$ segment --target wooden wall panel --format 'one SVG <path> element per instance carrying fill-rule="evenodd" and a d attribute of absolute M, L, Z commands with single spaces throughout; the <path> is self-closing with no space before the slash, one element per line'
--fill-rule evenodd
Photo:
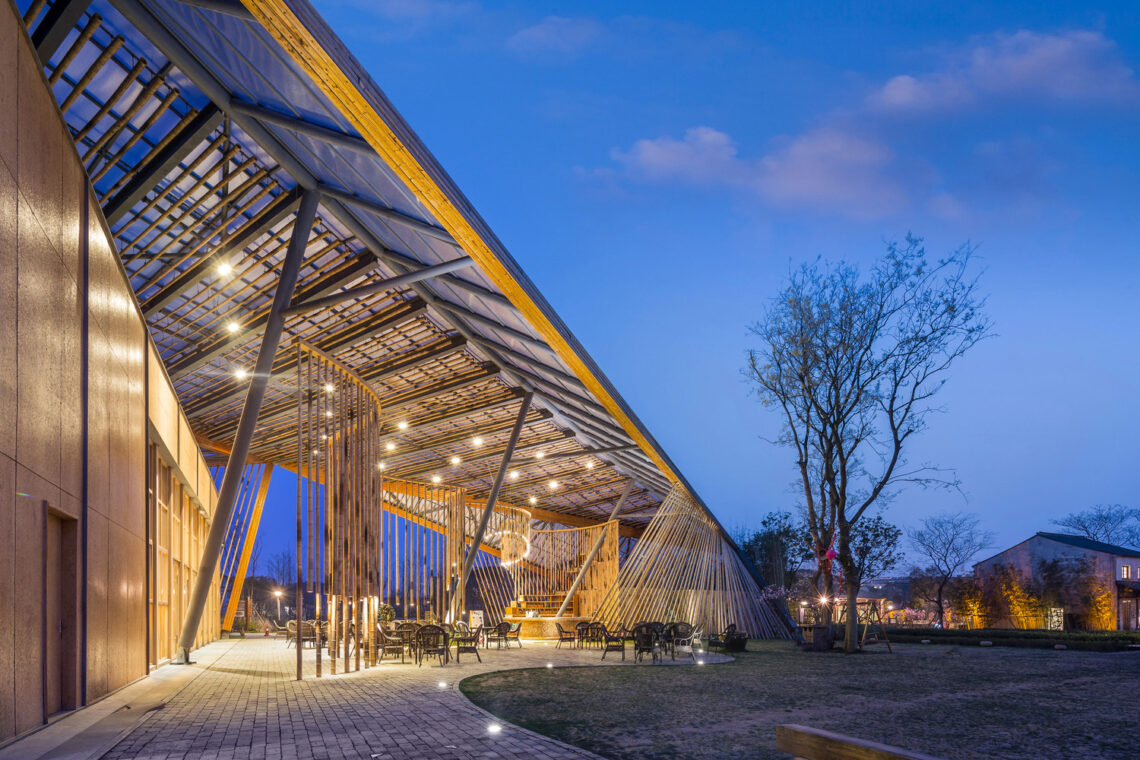
<path fill-rule="evenodd" d="M 87 700 L 91 701 L 109 692 L 112 688 L 108 670 L 112 647 L 108 634 L 108 599 L 110 590 L 108 584 L 108 538 L 109 522 L 105 516 L 98 511 L 89 508 L 88 515 L 87 558 L 88 595 L 87 621 Z"/>
<path fill-rule="evenodd" d="M 0 453 L 0 737 L 11 736 L 15 731 L 15 703 L 17 695 L 14 669 L 16 653 L 15 596 L 16 591 L 15 578 L 15 481 L 16 465 L 14 460 Z"/>
<path fill-rule="evenodd" d="M 18 273 L 17 405 L 17 460 L 51 482 L 58 482 L 60 462 L 60 346 L 53 333 L 56 309 L 53 299 L 56 282 L 65 276 L 63 265 L 33 213 L 22 187 L 19 202 L 17 261 Z"/>
<path fill-rule="evenodd" d="M 25 467 L 17 464 L 15 512 L 14 583 L 18 592 L 15 597 L 14 618 L 19 627 L 17 632 L 19 645 L 15 660 L 14 675 L 18 690 L 15 713 L 15 732 L 20 733 L 35 728 L 43 721 L 42 651 L 40 645 L 42 617 L 44 501 L 59 503 L 59 489 Z"/>
<path fill-rule="evenodd" d="M 153 346 L 148 346 L 148 413 L 151 425 L 159 438 L 157 442 L 173 455 L 177 452 L 179 419 L 178 408 L 173 392 L 167 383 L 161 362 Z"/>
<path fill-rule="evenodd" d="M 18 100 L 18 89 L 17 78 L 11 74 L 17 71 L 19 53 L 23 47 L 24 33 L 21 21 L 16 18 L 16 12 L 12 3 L 5 3 L 0 10 L 0 71 L 5 72 L 5 76 L 0 77 L 0 163 L 5 165 L 14 177 L 16 169 L 17 127 L 15 116 Z"/>
<path fill-rule="evenodd" d="M 14 253 L 17 249 L 17 188 L 15 179 L 4 162 L 0 162 L 0 366 L 6 369 L 0 373 L 0 408 L 6 411 L 0 415 L 0 454 L 15 458 L 16 452 L 17 416 L 11 412 L 17 408 L 17 268 L 14 264 Z M 10 77 L 0 77 L 0 93 L 14 85 Z M 0 118 L 0 131 L 3 124 L 10 120 Z M 0 45 L 0 57 L 5 53 Z M 7 36 L 0 33 L 0 40 Z M 4 96 L 0 94 L 0 106 Z"/>

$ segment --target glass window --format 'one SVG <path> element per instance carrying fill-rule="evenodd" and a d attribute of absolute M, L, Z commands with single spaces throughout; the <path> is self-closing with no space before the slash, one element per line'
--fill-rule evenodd
<path fill-rule="evenodd" d="M 1131 569 L 1130 565 L 1124 564 L 1121 568 L 1121 578 L 1126 580 L 1131 578 L 1130 573 Z"/>

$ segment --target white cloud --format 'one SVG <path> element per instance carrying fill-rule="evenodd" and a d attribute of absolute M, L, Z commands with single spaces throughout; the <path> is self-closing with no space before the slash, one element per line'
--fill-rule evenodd
<path fill-rule="evenodd" d="M 887 146 L 877 140 L 832 128 L 822 128 L 805 133 L 788 142 L 783 148 L 761 159 L 756 178 L 757 187 L 768 202 L 787 207 L 801 207 L 834 211 L 853 218 L 866 219 L 889 216 L 907 207 L 907 195 L 900 177 L 895 155 Z"/>
<path fill-rule="evenodd" d="M 628 150 L 611 150 L 611 155 L 627 180 L 646 183 L 679 183 L 702 187 L 720 187 L 745 192 L 779 208 L 816 210 L 859 219 L 879 218 L 894 214 L 907 206 L 907 195 L 896 158 L 886 146 L 875 139 L 832 128 L 817 129 L 787 140 L 776 150 L 757 160 L 741 159 L 736 143 L 727 133 L 705 126 L 688 129 L 682 139 L 667 137 L 637 140 Z"/>
<path fill-rule="evenodd" d="M 1099 32 L 1079 30 L 1056 34 L 1020 30 L 1014 33 L 1001 33 L 976 38 L 948 57 L 940 70 L 920 75 L 900 75 L 889 80 L 869 97 L 868 105 L 879 111 L 924 111 L 955 108 L 975 103 L 983 97 L 1033 99 L 1056 103 L 1079 102 L 1125 102 L 1140 99 L 1140 85 L 1132 69 L 1123 62 L 1115 44 Z"/>
<path fill-rule="evenodd" d="M 507 46 L 514 52 L 526 55 L 574 55 L 592 44 L 601 35 L 602 27 L 596 20 L 584 18 L 572 18 L 556 16 L 548 16 L 539 23 L 522 29 L 513 34 L 507 41 Z"/>
<path fill-rule="evenodd" d="M 748 167 L 737 156 L 737 146 L 727 134 L 706 126 L 698 126 L 687 130 L 682 140 L 670 137 L 637 140 L 628 151 L 613 149 L 610 156 L 627 171 L 628 176 L 638 181 L 657 182 L 677 181 L 701 185 L 736 185 L 747 181 Z"/>

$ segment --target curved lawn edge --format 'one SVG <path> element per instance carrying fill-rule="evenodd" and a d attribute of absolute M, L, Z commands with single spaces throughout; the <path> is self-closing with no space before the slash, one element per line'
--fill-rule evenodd
<path fill-rule="evenodd" d="M 566 749 L 581 753 L 584 758 L 608 758 L 595 750 L 565 741 L 545 732 L 526 727 L 504 717 L 486 708 L 473 698 L 471 685 L 476 682 L 507 674 L 545 673 L 552 670 L 580 670 L 604 668 L 608 666 L 612 668 L 624 665 L 624 661 L 611 663 L 600 661 L 592 664 L 553 665 L 544 667 L 505 668 L 469 675 L 459 680 L 453 688 L 461 694 L 473 708 L 495 722 L 525 735 L 536 737 L 552 742 Z M 692 661 L 660 663 L 669 667 L 704 667 L 708 665 L 726 665 L 735 662 L 736 658 L 730 655 L 710 653 L 715 659 L 702 663 Z M 649 668 L 658 668 L 656 664 Z"/>

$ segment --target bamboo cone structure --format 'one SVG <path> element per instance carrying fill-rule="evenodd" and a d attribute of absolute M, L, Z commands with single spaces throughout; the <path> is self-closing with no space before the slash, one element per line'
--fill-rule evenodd
<path fill-rule="evenodd" d="M 643 535 L 632 549 L 593 617 L 611 627 L 633 625 L 641 621 L 686 621 L 709 631 L 721 631 L 730 624 L 756 638 L 791 638 L 793 633 L 784 615 L 762 598 L 760 587 L 715 524 L 681 486 L 677 484 L 667 496 Z"/>

